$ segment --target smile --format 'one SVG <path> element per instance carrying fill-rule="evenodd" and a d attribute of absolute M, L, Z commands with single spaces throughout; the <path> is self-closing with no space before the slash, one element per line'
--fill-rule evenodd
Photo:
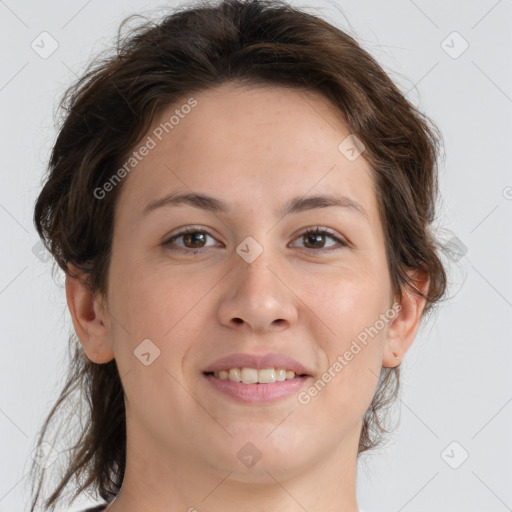
<path fill-rule="evenodd" d="M 222 370 L 208 373 L 212 374 L 216 378 L 223 380 L 229 380 L 235 382 L 241 382 L 245 384 L 262 383 L 271 383 L 294 379 L 296 375 L 294 371 L 281 368 L 278 369 L 274 368 L 258 369 L 245 367 L 243 368 L 232 368 L 228 370 Z"/>
<path fill-rule="evenodd" d="M 250 368 L 223 370 L 216 372 L 207 372 L 203 373 L 204 377 L 215 392 L 219 392 L 220 396 L 224 396 L 239 402 L 251 404 L 261 404 L 273 402 L 289 397 L 298 393 L 301 389 L 312 377 L 308 375 L 298 375 L 294 373 L 296 372 L 283 370 L 281 371 L 270 368 L 259 370 Z M 277 377 L 282 378 L 285 374 L 285 380 L 278 380 Z M 230 380 L 233 372 L 233 378 L 238 380 Z"/>

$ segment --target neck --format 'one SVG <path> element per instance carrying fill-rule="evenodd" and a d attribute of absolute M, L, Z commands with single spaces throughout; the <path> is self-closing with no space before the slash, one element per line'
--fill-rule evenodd
<path fill-rule="evenodd" d="M 264 457 L 249 471 L 242 472 L 236 465 L 231 468 L 208 467 L 208 463 L 194 458 L 190 452 L 166 454 L 160 445 L 148 442 L 141 444 L 128 443 L 125 475 L 121 491 L 114 502 L 108 508 L 108 512 L 171 512 L 175 511 L 204 512 L 221 510 L 227 512 L 273 510 L 283 512 L 359 512 L 356 497 L 356 472 L 359 431 L 355 430 L 351 439 L 346 439 L 337 449 L 322 455 L 295 470 L 284 464 L 264 464 Z"/>

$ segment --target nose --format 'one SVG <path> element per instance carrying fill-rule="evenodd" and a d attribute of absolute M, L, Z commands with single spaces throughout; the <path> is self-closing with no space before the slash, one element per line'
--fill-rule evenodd
<path fill-rule="evenodd" d="M 292 283 L 288 283 L 283 271 L 272 258 L 268 256 L 268 251 L 264 251 L 253 263 L 248 263 L 241 258 L 237 260 L 232 271 L 227 274 L 218 309 L 218 318 L 222 325 L 232 328 L 252 331 L 259 334 L 284 330 L 293 325 L 297 320 L 297 298 L 292 290 Z"/>

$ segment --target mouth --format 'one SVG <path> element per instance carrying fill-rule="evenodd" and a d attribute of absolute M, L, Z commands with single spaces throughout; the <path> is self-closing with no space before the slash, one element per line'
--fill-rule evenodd
<path fill-rule="evenodd" d="M 214 390 L 216 395 L 233 400 L 236 402 L 254 405 L 271 403 L 295 395 L 312 379 L 311 375 L 294 373 L 295 371 L 282 368 L 266 368 L 260 369 L 244 367 L 213 371 L 204 371 L 203 375 L 212 390 Z"/>
<path fill-rule="evenodd" d="M 306 383 L 313 379 L 313 371 L 309 369 L 294 359 L 281 353 L 253 353 L 232 354 L 217 360 L 202 370 L 202 374 L 211 389 L 220 397 L 227 397 L 236 401 L 252 404 L 267 403 L 283 399 L 297 393 Z"/>
<path fill-rule="evenodd" d="M 202 373 L 206 376 L 221 380 L 245 384 L 245 385 L 254 384 L 270 384 L 288 381 L 303 377 L 310 377 L 306 373 L 298 374 L 293 370 L 282 368 L 267 368 L 261 369 L 246 367 L 241 368 L 232 368 L 216 371 L 208 371 Z"/>

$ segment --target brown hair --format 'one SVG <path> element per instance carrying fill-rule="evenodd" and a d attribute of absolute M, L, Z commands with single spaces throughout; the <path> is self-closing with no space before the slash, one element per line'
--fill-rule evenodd
<path fill-rule="evenodd" d="M 149 128 L 156 114 L 163 108 L 195 93 L 228 82 L 275 85 L 319 92 L 328 98 L 366 148 L 365 155 L 372 168 L 380 215 L 384 229 L 388 266 L 394 295 L 399 297 L 406 286 L 427 299 L 423 316 L 444 297 L 448 281 L 438 252 L 439 246 L 430 229 L 434 219 L 437 194 L 437 162 L 441 137 L 435 125 L 408 101 L 373 58 L 352 37 L 322 19 L 278 0 L 227 0 L 217 3 L 203 1 L 179 9 L 155 23 L 150 21 L 123 34 L 120 29 L 114 54 L 98 58 L 65 94 L 61 102 L 64 118 L 54 145 L 44 185 L 35 205 L 34 220 L 38 233 L 61 269 L 70 276 L 69 262 L 85 273 L 91 291 L 106 294 L 113 233 L 114 209 L 123 181 L 99 201 L 93 191 L 106 182 Z M 41 447 L 51 421 L 75 391 L 81 394 L 79 403 L 87 403 L 86 422 L 70 452 L 69 459 L 58 486 L 43 505 L 53 508 L 72 477 L 79 484 L 72 501 L 84 490 L 93 489 L 109 503 L 119 493 L 124 476 L 126 435 L 124 395 L 115 360 L 99 365 L 87 359 L 74 333 L 70 335 L 71 362 L 66 384 L 40 431 L 37 446 Z M 378 446 L 384 438 L 383 412 L 395 401 L 399 386 L 399 368 L 382 367 L 377 393 L 364 416 L 358 454 Z M 430 283 L 425 296 L 406 273 L 406 269 L 417 269 L 429 275 Z M 31 471 L 42 469 L 37 492 L 33 491 L 32 510 L 38 502 L 46 470 L 34 463 Z"/>

